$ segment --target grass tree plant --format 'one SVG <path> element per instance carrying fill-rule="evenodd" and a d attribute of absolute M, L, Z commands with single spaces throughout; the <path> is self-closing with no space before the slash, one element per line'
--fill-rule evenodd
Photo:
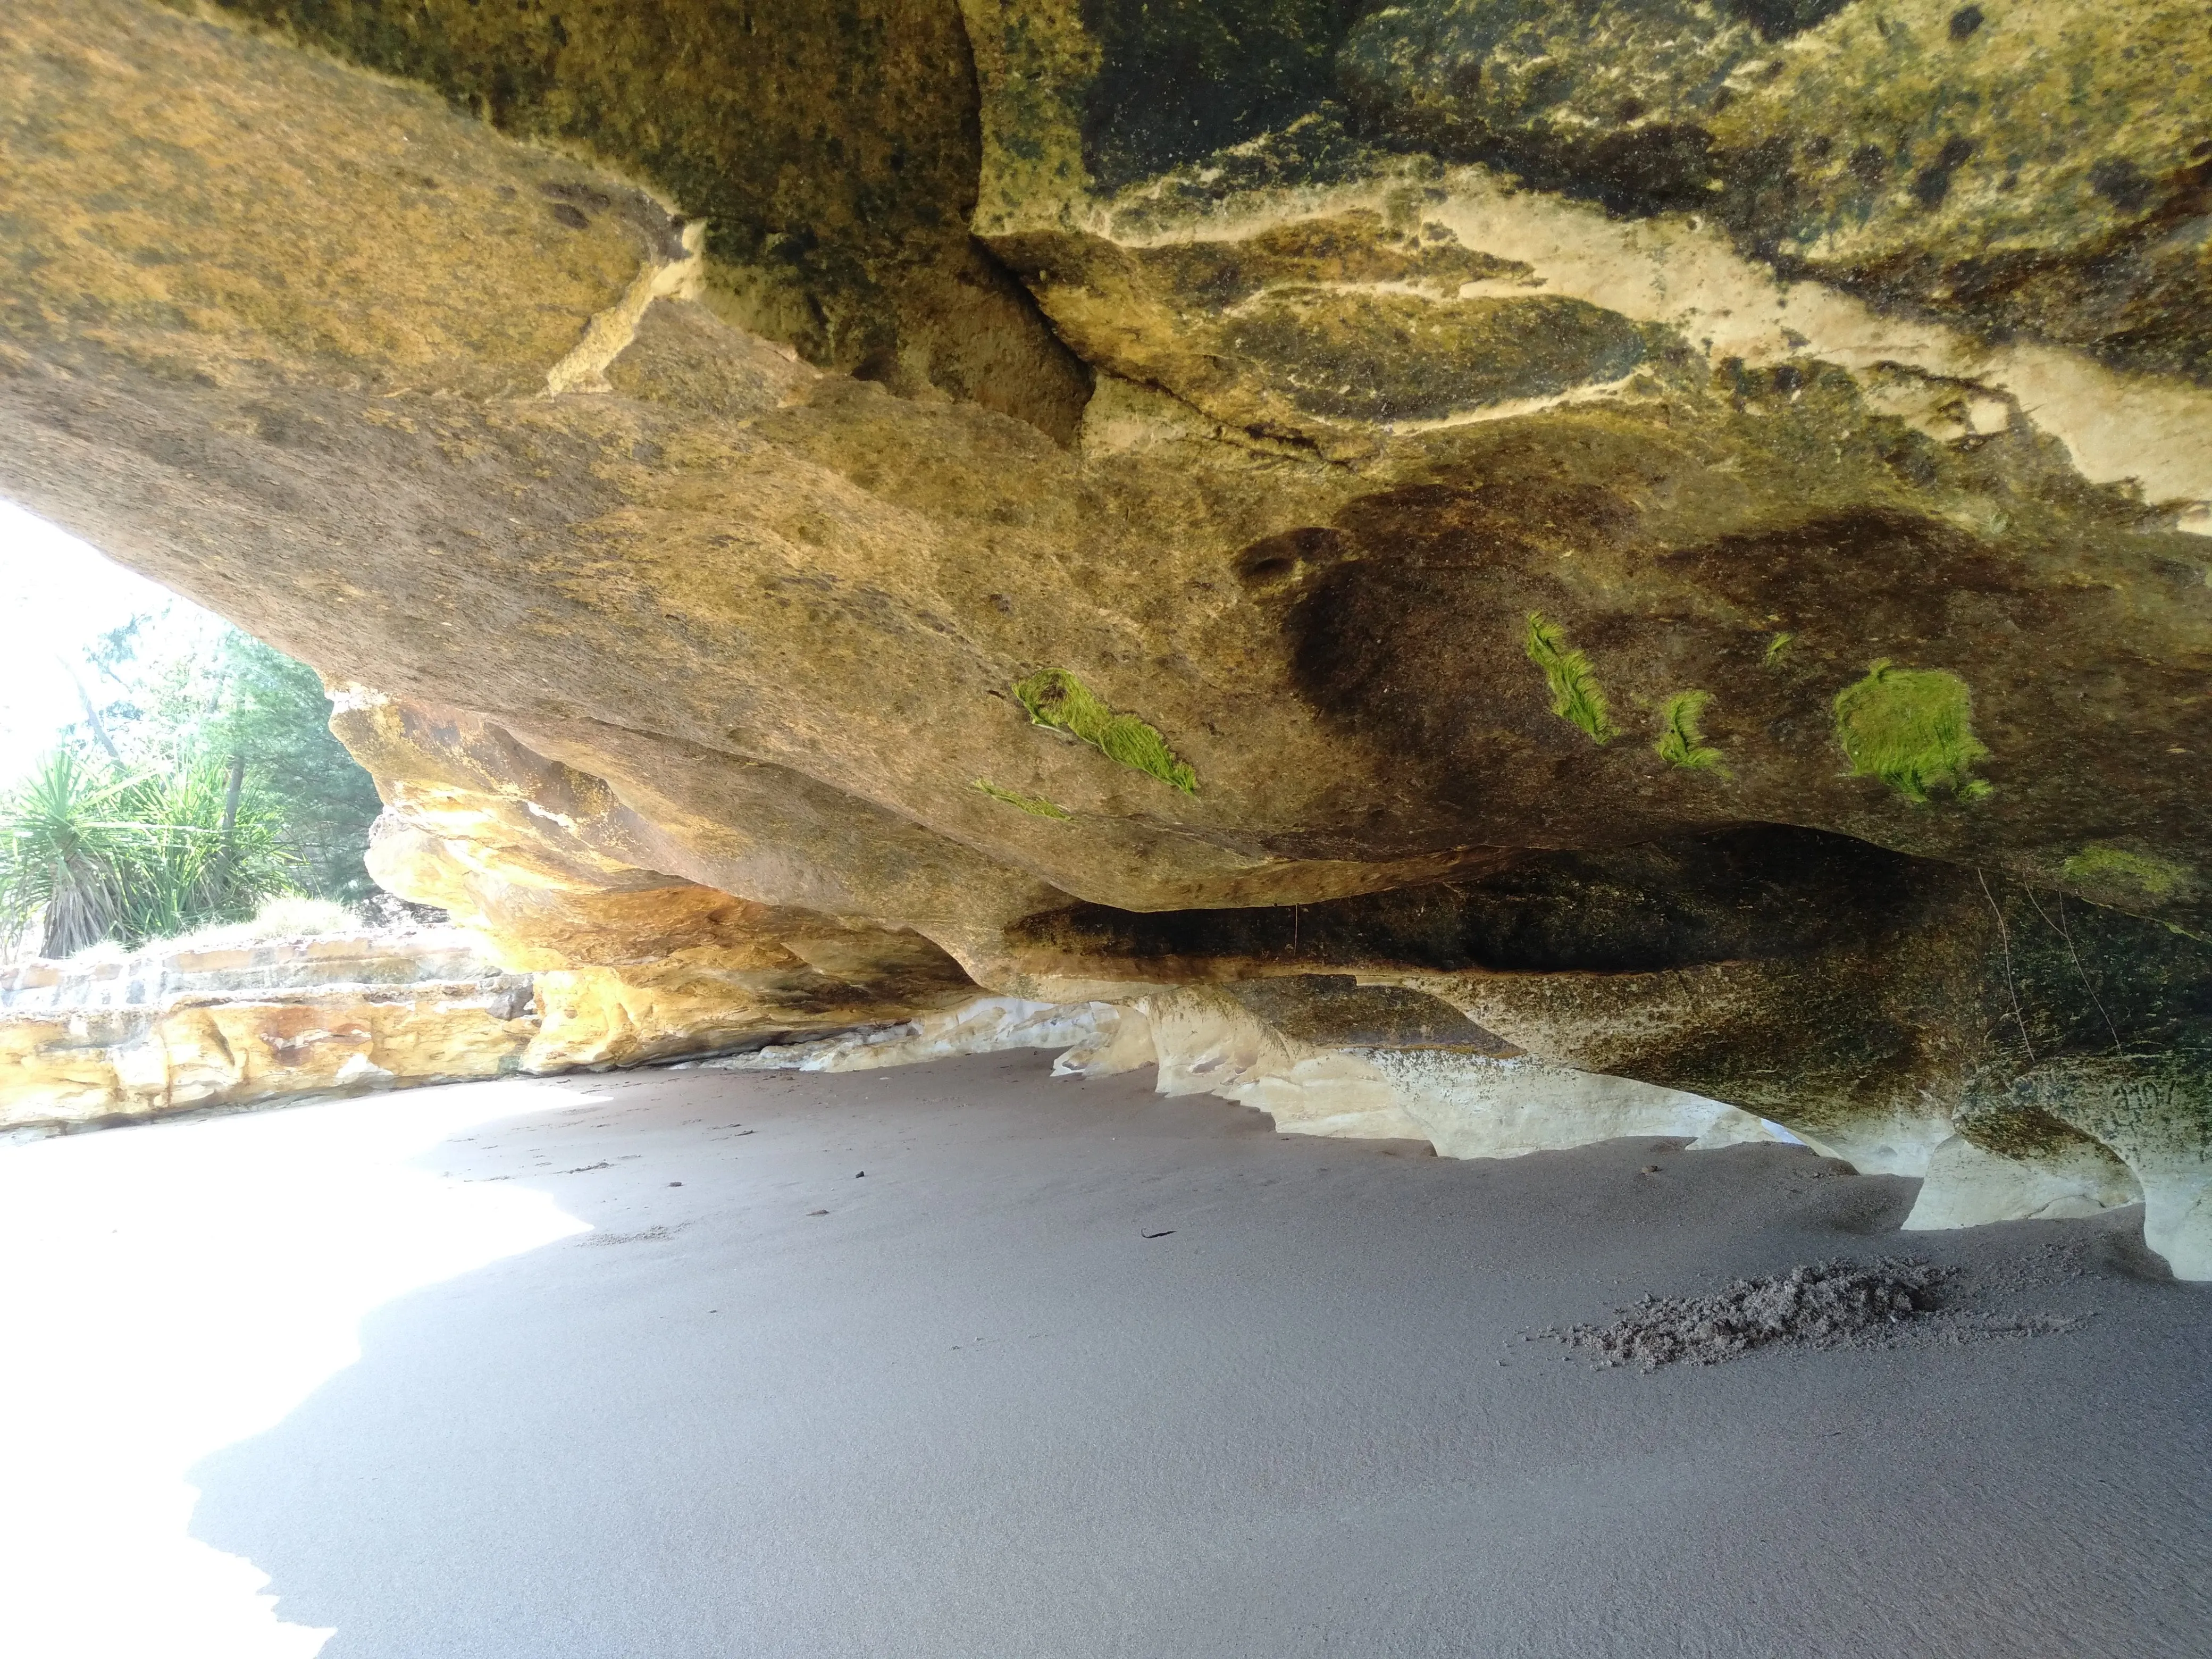
<path fill-rule="evenodd" d="M 107 939 L 131 947 L 208 925 L 250 918 L 264 898 L 295 890 L 298 858 L 287 847 L 280 811 L 221 757 L 190 754 L 169 768 L 134 771 L 64 748 L 53 752 L 0 803 L 0 925 L 11 937 L 40 922 L 44 954 L 64 957 Z"/>

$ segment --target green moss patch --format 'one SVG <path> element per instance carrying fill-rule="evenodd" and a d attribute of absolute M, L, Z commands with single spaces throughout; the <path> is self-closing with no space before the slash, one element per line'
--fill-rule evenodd
<path fill-rule="evenodd" d="M 1712 694 L 1698 689 L 1669 696 L 1662 707 L 1660 737 L 1655 746 L 1656 752 L 1672 767 L 1690 770 L 1711 770 L 1719 768 L 1723 757 L 1718 750 L 1705 745 L 1700 724 L 1702 713 L 1712 700 Z"/>
<path fill-rule="evenodd" d="M 1569 647 L 1563 632 L 1538 612 L 1530 612 L 1524 647 L 1527 656 L 1543 671 L 1550 693 L 1552 713 L 1583 730 L 1595 742 L 1604 745 L 1619 734 L 1611 721 L 1607 701 L 1584 652 Z"/>
<path fill-rule="evenodd" d="M 1062 731 L 1095 746 L 1117 763 L 1156 778 L 1189 794 L 1196 792 L 1194 769 L 1175 755 L 1158 729 L 1134 715 L 1114 713 L 1069 671 L 1048 668 L 1026 677 L 1011 688 L 1035 724 Z"/>
<path fill-rule="evenodd" d="M 2066 860 L 2062 872 L 2069 879 L 2094 884 L 2129 886 L 2150 897 L 2161 899 L 2170 896 L 2186 878 L 2188 871 L 2166 860 L 2102 843 L 2092 843 Z"/>
<path fill-rule="evenodd" d="M 981 777 L 972 781 L 971 787 L 993 799 L 1016 807 L 1033 816 L 1050 820 L 1064 822 L 1072 820 L 1073 814 L 1048 799 L 1006 788 Z"/>
<path fill-rule="evenodd" d="M 1945 789 L 1966 800 L 1989 794 L 1990 785 L 1971 776 L 1971 768 L 1990 753 L 1971 732 L 1971 694 L 1966 681 L 1950 672 L 1902 669 L 1879 659 L 1863 678 L 1839 692 L 1834 699 L 1837 738 L 1852 764 L 1850 775 L 1878 777 L 1914 803 L 1925 804 L 1932 789 Z"/>

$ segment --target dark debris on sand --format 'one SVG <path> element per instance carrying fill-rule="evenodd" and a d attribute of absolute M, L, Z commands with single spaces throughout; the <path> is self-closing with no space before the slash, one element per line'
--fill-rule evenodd
<path fill-rule="evenodd" d="M 2059 1316 L 1978 1315 L 1944 1309 L 1940 1292 L 1960 1272 L 1917 1258 L 1883 1257 L 1871 1261 L 1831 1261 L 1798 1267 L 1779 1277 L 1736 1280 L 1717 1294 L 1701 1297 L 1643 1297 L 1610 1322 L 1535 1333 L 1594 1352 L 1600 1369 L 1634 1365 L 1647 1373 L 1673 1363 L 1712 1364 L 1770 1346 L 1820 1349 L 1894 1346 L 1908 1339 L 1963 1341 L 1985 1337 L 2035 1334 L 2069 1328 L 2081 1322 Z"/>

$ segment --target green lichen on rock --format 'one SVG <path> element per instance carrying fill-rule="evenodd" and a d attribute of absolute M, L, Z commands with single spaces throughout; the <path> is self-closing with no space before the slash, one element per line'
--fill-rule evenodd
<path fill-rule="evenodd" d="M 1045 669 L 1027 677 L 1013 685 L 1012 691 L 1036 725 L 1063 731 L 1096 747 L 1119 763 L 1156 778 L 1188 794 L 1196 793 L 1194 769 L 1175 755 L 1158 729 L 1134 715 L 1115 713 L 1071 672 L 1061 669 Z"/>
<path fill-rule="evenodd" d="M 2069 879 L 2092 885 L 2124 885 L 2149 897 L 2161 899 L 2170 896 L 2185 879 L 2188 872 L 2180 866 L 2160 859 L 2102 843 L 2092 843 L 2066 860 L 2062 872 Z"/>
<path fill-rule="evenodd" d="M 971 787 L 992 799 L 1016 807 L 1033 816 L 1049 820 L 1064 822 L 1072 820 L 1073 815 L 1048 799 L 1010 789 L 980 777 L 972 781 Z"/>
<path fill-rule="evenodd" d="M 1608 705 L 1584 652 L 1569 647 L 1563 632 L 1537 611 L 1528 614 L 1524 650 L 1528 658 L 1542 670 L 1550 692 L 1552 713 L 1577 726 L 1601 746 L 1619 734 L 1609 716 Z"/>
<path fill-rule="evenodd" d="M 1964 679 L 1948 671 L 1899 669 L 1886 659 L 1872 662 L 1866 676 L 1835 696 L 1837 738 L 1851 763 L 1851 775 L 1878 777 L 1915 804 L 1926 804 L 1930 789 L 1946 789 L 1967 800 L 1988 795 L 1990 785 L 1971 776 L 1971 768 L 1990 753 L 1972 734 L 1971 693 Z"/>
<path fill-rule="evenodd" d="M 1662 706 L 1660 738 L 1654 746 L 1656 753 L 1672 767 L 1687 770 L 1711 770 L 1719 768 L 1723 757 L 1718 750 L 1705 745 L 1700 724 L 1702 711 L 1712 702 L 1712 693 L 1696 689 L 1670 696 Z"/>

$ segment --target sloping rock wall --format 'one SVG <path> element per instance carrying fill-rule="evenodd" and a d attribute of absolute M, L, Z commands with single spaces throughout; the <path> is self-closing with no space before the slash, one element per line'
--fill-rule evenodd
<path fill-rule="evenodd" d="M 541 1059 L 601 1061 L 946 1012 L 977 994 L 1141 1009 L 1223 994 L 1315 1071 L 1400 1078 L 1441 1015 L 1376 1028 L 1377 988 L 1420 996 L 1484 1033 L 1483 1065 L 1606 1074 L 1771 1119 L 1869 1169 L 1930 1178 L 1925 1220 L 1983 1219 L 2142 1188 L 2153 1242 L 2185 1273 L 2212 1273 L 2201 1197 L 2212 1176 L 2212 384 L 2206 369 L 2211 45 L 2197 8 L 2160 3 L 1694 4 L 981 0 L 729 9 L 700 0 L 534 8 L 21 0 L 0 46 L 0 489 L 319 665 L 341 693 L 335 725 L 386 792 L 382 878 L 474 921 L 549 996 Z"/>

